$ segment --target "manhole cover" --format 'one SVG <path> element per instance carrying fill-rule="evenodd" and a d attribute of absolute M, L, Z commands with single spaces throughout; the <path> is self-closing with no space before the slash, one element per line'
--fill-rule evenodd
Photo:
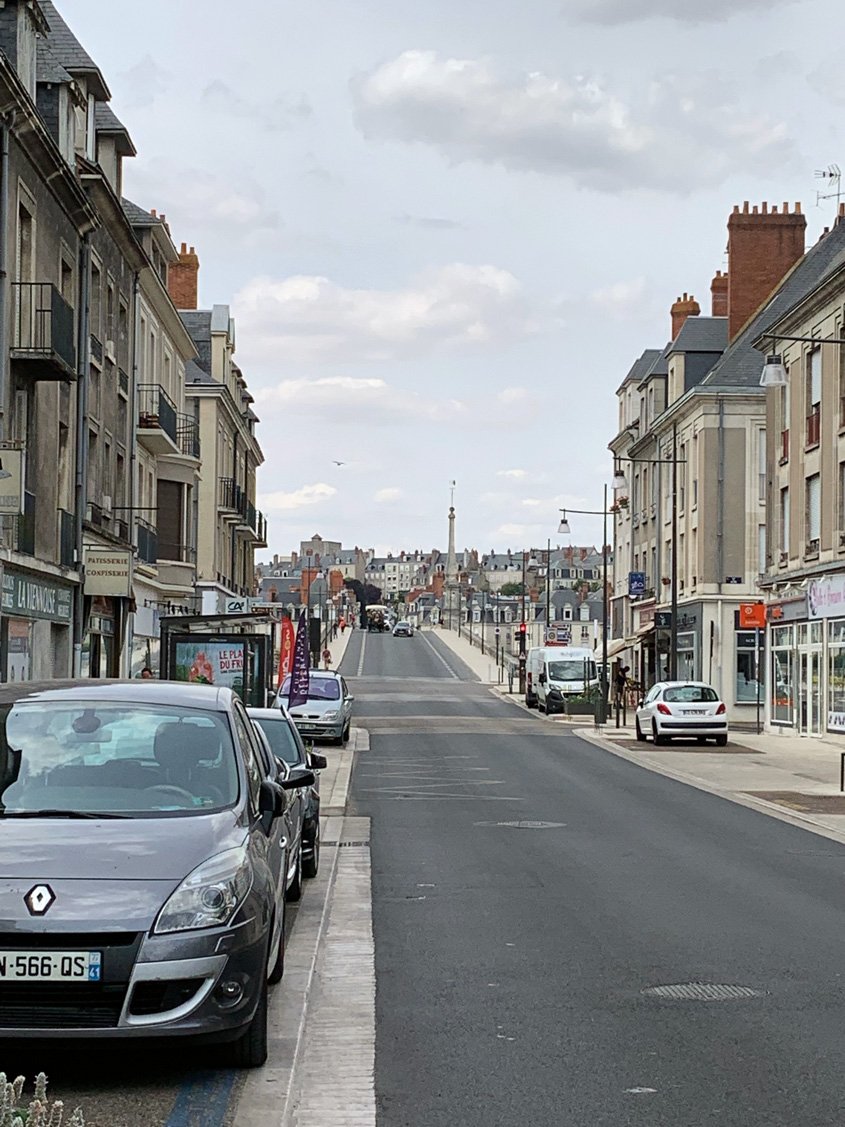
<path fill-rule="evenodd" d="M 749 987 L 734 985 L 691 982 L 682 984 L 666 985 L 647 988 L 642 991 L 643 996 L 672 1000 L 709 1002 L 761 997 L 766 993 Z"/>
<path fill-rule="evenodd" d="M 518 821 L 483 821 L 474 823 L 474 825 L 479 826 L 526 829 L 531 829 L 535 830 L 565 827 L 565 823 L 526 820 Z"/>

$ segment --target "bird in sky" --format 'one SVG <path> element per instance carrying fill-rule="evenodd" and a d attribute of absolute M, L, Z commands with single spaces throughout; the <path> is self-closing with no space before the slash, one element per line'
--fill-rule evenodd
<path fill-rule="evenodd" d="M 343 466 L 347 463 L 340 461 L 334 460 L 333 464 L 339 467 Z"/>

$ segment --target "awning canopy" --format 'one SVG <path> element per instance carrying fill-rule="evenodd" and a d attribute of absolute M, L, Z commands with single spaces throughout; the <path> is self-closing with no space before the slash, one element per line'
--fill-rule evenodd
<path fill-rule="evenodd" d="M 615 640 L 608 644 L 607 658 L 612 658 L 627 649 L 632 647 L 637 641 L 637 636 Z"/>

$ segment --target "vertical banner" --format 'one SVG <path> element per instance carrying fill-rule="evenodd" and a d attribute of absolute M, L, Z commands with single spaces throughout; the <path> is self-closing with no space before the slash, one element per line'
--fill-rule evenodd
<path fill-rule="evenodd" d="M 279 663 L 278 682 L 280 688 L 286 676 L 292 672 L 295 631 L 292 621 L 289 617 L 283 616 L 281 624 L 280 659 Z"/>
<path fill-rule="evenodd" d="M 288 707 L 296 707 L 305 704 L 308 700 L 310 685 L 310 664 L 308 640 L 308 622 L 306 613 L 303 609 L 300 615 L 294 646 L 288 701 Z"/>

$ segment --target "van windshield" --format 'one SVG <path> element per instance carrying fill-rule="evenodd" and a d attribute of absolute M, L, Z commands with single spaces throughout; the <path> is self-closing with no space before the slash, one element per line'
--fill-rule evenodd
<path fill-rule="evenodd" d="M 105 813 L 144 817 L 172 814 L 203 814 L 233 805 L 239 795 L 238 768 L 232 736 L 224 714 L 181 707 L 73 700 L 22 704 L 0 710 L 0 816 L 8 817 L 46 810 L 78 815 Z"/>
<path fill-rule="evenodd" d="M 548 662 L 549 679 L 553 681 L 576 681 L 583 682 L 585 678 L 585 670 L 587 680 L 594 680 L 597 676 L 595 661 L 574 659 L 562 661 L 552 661 Z"/>

